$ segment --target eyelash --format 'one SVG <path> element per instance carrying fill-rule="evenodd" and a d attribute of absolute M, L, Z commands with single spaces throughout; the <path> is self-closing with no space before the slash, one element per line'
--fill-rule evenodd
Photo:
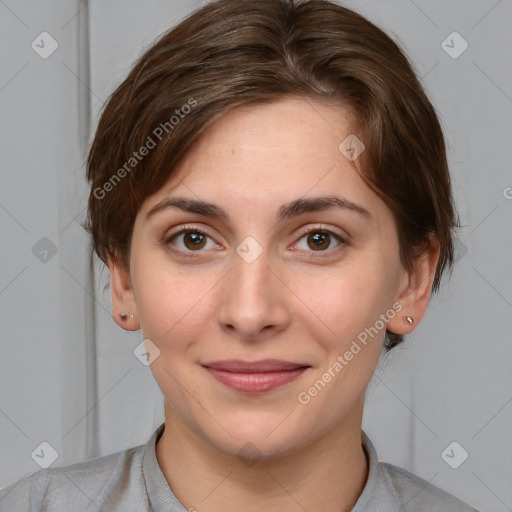
<path fill-rule="evenodd" d="M 347 240 L 337 233 L 320 225 L 315 227 L 302 230 L 299 236 L 298 241 L 299 241 L 305 236 L 312 233 L 319 233 L 331 235 L 341 244 L 337 248 L 320 251 L 306 251 L 312 253 L 312 258 L 321 257 L 325 257 L 325 253 L 329 256 L 335 251 L 341 248 L 342 246 L 347 244 Z M 205 231 L 197 227 L 185 225 L 177 231 L 164 238 L 164 244 L 166 245 L 170 244 L 173 239 L 184 233 L 196 233 L 207 237 L 213 240 L 213 237 Z M 202 253 L 204 251 L 187 251 L 172 249 L 173 252 L 181 256 L 194 258 L 200 256 L 193 253 Z"/>

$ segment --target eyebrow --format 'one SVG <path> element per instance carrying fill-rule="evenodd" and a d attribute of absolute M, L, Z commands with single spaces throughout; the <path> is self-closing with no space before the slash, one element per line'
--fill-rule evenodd
<path fill-rule="evenodd" d="M 355 212 L 367 218 L 372 218 L 369 211 L 345 198 L 334 196 L 326 196 L 324 197 L 300 198 L 292 201 L 281 206 L 276 213 L 276 218 L 277 222 L 307 213 L 322 211 L 332 208 L 336 208 Z M 148 220 L 156 213 L 172 208 L 177 208 L 189 213 L 193 213 L 229 222 L 229 216 L 226 211 L 213 203 L 181 197 L 168 197 L 157 204 L 147 213 L 146 218 Z"/>

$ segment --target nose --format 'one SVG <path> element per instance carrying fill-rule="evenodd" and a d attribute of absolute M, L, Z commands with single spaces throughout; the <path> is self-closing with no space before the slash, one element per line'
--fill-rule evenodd
<path fill-rule="evenodd" d="M 265 339 L 286 328 L 290 320 L 290 292 L 276 271 L 269 266 L 267 251 L 263 251 L 254 261 L 247 260 L 237 254 L 234 257 L 234 264 L 232 269 L 223 280 L 223 284 L 220 289 L 219 306 L 217 312 L 217 320 L 223 330 L 243 341 L 253 342 L 259 340 Z"/>

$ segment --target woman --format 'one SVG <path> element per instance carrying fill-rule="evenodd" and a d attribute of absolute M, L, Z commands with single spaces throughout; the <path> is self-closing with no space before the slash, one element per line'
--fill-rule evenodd
<path fill-rule="evenodd" d="M 40 471 L 1 491 L 1 510 L 67 510 L 329 511 L 476 510 L 400 467 L 379 462 L 371 441 L 361 429 L 365 393 L 383 348 L 389 351 L 419 324 L 445 270 L 453 264 L 452 228 L 457 227 L 442 131 L 435 113 L 404 54 L 388 36 L 358 14 L 328 1 L 265 0 L 261 1 L 220 0 L 206 4 L 165 35 L 142 56 L 105 105 L 88 158 L 88 178 L 91 184 L 88 224 L 98 256 L 110 269 L 114 320 L 126 330 L 143 330 L 144 355 L 165 398 L 165 419 L 146 445 L 70 466 Z"/>

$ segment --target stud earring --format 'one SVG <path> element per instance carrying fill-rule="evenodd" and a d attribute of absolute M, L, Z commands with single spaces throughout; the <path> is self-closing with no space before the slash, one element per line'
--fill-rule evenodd
<path fill-rule="evenodd" d="M 404 316 L 403 318 L 404 322 L 410 325 L 411 325 L 415 322 L 414 321 L 413 317 L 409 316 Z"/>
<path fill-rule="evenodd" d="M 120 313 L 120 315 L 121 319 L 126 320 L 128 318 L 132 319 L 134 316 L 133 314 L 129 315 L 127 313 L 124 312 Z"/>

